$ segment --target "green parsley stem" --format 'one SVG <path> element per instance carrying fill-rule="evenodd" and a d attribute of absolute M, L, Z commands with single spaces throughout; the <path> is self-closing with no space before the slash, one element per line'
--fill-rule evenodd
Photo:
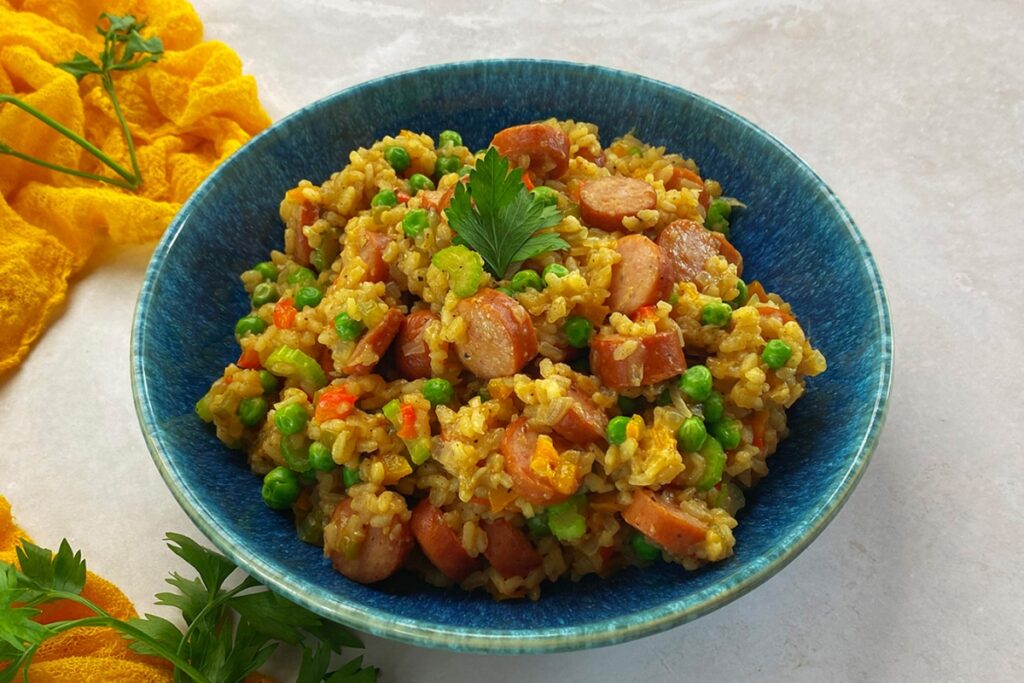
<path fill-rule="evenodd" d="M 102 75 L 102 81 L 104 89 L 110 98 L 113 106 L 114 111 L 118 119 L 126 144 L 128 150 L 134 176 L 134 185 L 133 189 L 138 187 L 141 183 L 141 172 L 137 161 L 135 148 L 132 136 L 129 130 L 127 122 L 122 112 L 115 90 L 111 73 L 107 72 Z"/>

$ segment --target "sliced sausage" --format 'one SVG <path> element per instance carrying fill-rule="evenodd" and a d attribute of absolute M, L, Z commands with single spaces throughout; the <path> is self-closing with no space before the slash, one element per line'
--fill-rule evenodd
<path fill-rule="evenodd" d="M 456 533 L 448 524 L 441 509 L 430 504 L 429 499 L 423 499 L 413 511 L 410 522 L 412 533 L 421 548 L 432 564 L 454 582 L 459 583 L 479 567 L 479 559 L 469 556 Z"/>
<path fill-rule="evenodd" d="M 579 486 L 579 481 L 566 493 L 558 490 L 553 482 L 534 470 L 531 466 L 539 435 L 529 427 L 527 418 L 521 417 L 510 424 L 503 435 L 501 449 L 505 462 L 505 469 L 512 478 L 514 493 L 532 504 L 545 506 L 560 503 L 569 498 Z"/>
<path fill-rule="evenodd" d="M 705 540 L 709 528 L 707 524 L 682 510 L 677 506 L 659 499 L 649 489 L 642 489 L 635 492 L 631 503 L 622 513 L 623 519 L 629 524 L 671 554 L 679 557 L 691 555 L 693 546 Z"/>
<path fill-rule="evenodd" d="M 554 431 L 572 443 L 581 446 L 604 440 L 607 423 L 607 416 L 588 396 L 572 387 L 567 394 L 573 403 L 559 421 L 553 425 Z"/>
<path fill-rule="evenodd" d="M 674 190 L 678 190 L 686 187 L 700 190 L 698 201 L 700 205 L 707 209 L 710 203 L 710 196 L 700 175 L 690 169 L 682 167 L 677 167 L 673 169 L 673 174 L 665 184 L 666 189 Z"/>
<path fill-rule="evenodd" d="M 364 235 L 364 240 L 359 249 L 359 256 L 366 266 L 365 281 L 370 282 L 383 282 L 389 279 L 389 265 L 383 258 L 384 252 L 391 242 L 390 238 L 380 233 L 366 231 Z"/>
<path fill-rule="evenodd" d="M 319 207 L 307 201 L 303 201 L 297 215 L 298 221 L 294 227 L 294 241 L 292 247 L 292 255 L 295 261 L 301 265 L 306 266 L 310 265 L 312 253 L 312 249 L 302 227 L 312 225 L 319 217 Z"/>
<path fill-rule="evenodd" d="M 488 540 L 484 555 L 493 567 L 505 578 L 524 577 L 542 564 L 542 558 L 523 532 L 506 519 L 500 519 L 490 522 L 486 522 L 482 525 Z"/>
<path fill-rule="evenodd" d="M 613 266 L 609 297 L 607 303 L 612 309 L 630 316 L 643 306 L 650 305 L 670 295 L 673 282 L 670 274 L 672 270 L 661 248 L 653 241 L 642 235 L 629 235 L 617 241 L 616 250 L 620 255 L 620 261 Z"/>
<path fill-rule="evenodd" d="M 383 580 L 391 575 L 403 565 L 414 544 L 413 536 L 408 524 L 392 517 L 391 524 L 380 528 L 367 525 L 363 527 L 365 535 L 354 557 L 350 557 L 340 548 L 329 549 L 329 554 L 335 569 L 345 576 L 360 583 L 368 584 Z M 349 518 L 354 514 L 351 508 L 351 498 L 346 498 L 335 507 L 329 523 L 343 529 Z"/>
<path fill-rule="evenodd" d="M 655 190 L 651 185 L 642 180 L 621 176 L 599 177 L 585 182 L 580 191 L 580 215 L 585 224 L 608 231 L 623 230 L 622 220 L 641 211 L 655 208 L 657 199 Z"/>
<path fill-rule="evenodd" d="M 364 375 L 370 372 L 384 355 L 400 330 L 404 316 L 398 309 L 393 308 L 388 310 L 383 319 L 374 327 L 368 331 L 360 338 L 348 359 L 342 367 L 342 371 L 349 375 Z"/>
<path fill-rule="evenodd" d="M 605 386 L 617 390 L 634 388 L 659 382 L 679 374 L 687 367 L 677 332 L 665 331 L 645 337 L 627 337 L 615 334 L 600 334 L 592 340 L 590 360 L 592 370 Z M 635 343 L 636 348 L 625 357 L 617 357 L 619 353 L 624 353 L 623 345 Z"/>
<path fill-rule="evenodd" d="M 493 289 L 484 289 L 473 296 L 463 300 L 456 306 L 456 314 L 465 320 L 467 327 L 464 341 L 456 342 L 458 356 L 463 365 L 479 378 L 487 379 L 515 374 L 535 356 L 538 350 L 538 339 L 528 312 L 514 299 Z"/>
<path fill-rule="evenodd" d="M 557 178 L 564 174 L 568 167 L 569 153 L 569 138 L 561 129 L 545 124 L 525 124 L 504 129 L 495 135 L 490 144 L 515 165 L 528 170 L 536 176 Z"/>
<path fill-rule="evenodd" d="M 403 321 L 394 348 L 394 359 L 396 367 L 405 379 L 412 380 L 431 377 L 431 365 L 430 350 L 424 335 L 427 326 L 432 322 L 441 319 L 435 314 L 426 308 L 411 312 Z"/>
<path fill-rule="evenodd" d="M 721 253 L 729 262 L 736 264 L 738 273 L 742 274 L 742 259 L 739 253 L 721 234 L 708 230 L 696 222 L 685 219 L 680 219 L 666 226 L 658 237 L 657 243 L 664 252 L 669 270 L 667 275 L 673 284 L 682 281 L 694 281 L 697 275 L 703 271 L 708 259 Z"/>

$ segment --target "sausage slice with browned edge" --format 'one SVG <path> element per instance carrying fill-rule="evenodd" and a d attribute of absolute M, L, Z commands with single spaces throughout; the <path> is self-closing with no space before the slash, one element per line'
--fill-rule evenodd
<path fill-rule="evenodd" d="M 627 217 L 634 216 L 641 211 L 655 208 L 657 204 L 656 192 L 650 184 L 642 180 L 621 176 L 609 176 L 596 178 L 585 182 L 580 191 L 580 215 L 585 224 L 608 231 L 623 230 L 622 220 Z"/>
<path fill-rule="evenodd" d="M 504 457 L 505 469 L 512 479 L 514 493 L 532 504 L 544 506 L 560 503 L 568 499 L 578 487 L 579 481 L 567 492 L 560 491 L 555 487 L 554 483 L 531 467 L 539 435 L 528 424 L 528 418 L 520 417 L 507 427 L 501 443 L 501 450 Z"/>
<path fill-rule="evenodd" d="M 656 243 L 644 236 L 639 234 L 625 236 L 617 241 L 616 250 L 620 256 L 620 261 L 613 266 L 611 282 L 609 287 L 610 293 L 607 303 L 609 307 L 626 315 L 631 315 L 644 306 L 650 305 L 668 297 L 671 292 L 672 282 L 670 274 L 671 270 L 660 247 Z"/>
<path fill-rule="evenodd" d="M 370 373 L 379 361 L 385 354 L 400 330 L 404 316 L 398 309 L 394 308 L 388 310 L 384 317 L 376 326 L 364 333 L 357 343 L 341 370 L 349 375 L 364 375 Z"/>
<path fill-rule="evenodd" d="M 426 308 L 410 312 L 403 321 L 394 346 L 394 362 L 399 371 L 405 379 L 412 380 L 431 377 L 431 365 L 430 350 L 424 335 L 427 326 L 432 322 L 441 318 Z"/>
<path fill-rule="evenodd" d="M 479 378 L 486 379 L 511 375 L 517 372 L 536 355 L 538 348 L 537 336 L 528 313 L 517 301 L 502 293 L 492 289 L 485 289 L 461 301 L 456 307 L 456 314 L 466 322 L 467 328 L 464 339 L 455 343 L 458 356 L 463 365 Z"/>
<path fill-rule="evenodd" d="M 403 565 L 414 544 L 413 536 L 408 523 L 393 517 L 390 523 L 384 527 L 362 526 L 365 536 L 352 557 L 346 553 L 344 547 L 328 549 L 333 565 L 338 572 L 351 579 L 360 583 L 369 584 L 388 578 Z M 336 506 L 331 516 L 330 524 L 337 526 L 339 530 L 344 528 L 348 519 L 354 514 L 351 507 L 351 498 L 346 498 Z"/>
<path fill-rule="evenodd" d="M 736 264 L 738 274 L 742 274 L 742 259 L 738 251 L 720 234 L 709 230 L 692 220 L 680 219 L 666 226 L 658 237 L 657 242 L 665 254 L 669 278 L 673 284 L 684 281 L 694 281 L 697 275 L 703 271 L 708 259 L 721 253 L 730 263 Z"/>
<path fill-rule="evenodd" d="M 459 537 L 446 521 L 442 510 L 430 504 L 429 499 L 424 499 L 414 508 L 410 522 L 411 529 L 420 547 L 432 564 L 454 582 L 459 583 L 479 567 L 479 560 L 470 556 L 466 551 Z"/>
<path fill-rule="evenodd" d="M 488 539 L 487 548 L 484 553 L 487 560 L 504 578 L 524 577 L 542 564 L 542 558 L 523 532 L 505 518 L 483 523 L 483 527 Z"/>
<path fill-rule="evenodd" d="M 586 395 L 574 388 L 569 388 L 568 397 L 572 400 L 572 404 L 559 421 L 552 426 L 555 432 L 574 444 L 582 446 L 605 439 L 605 432 L 607 424 L 607 418 L 604 412 Z"/>
<path fill-rule="evenodd" d="M 514 126 L 498 132 L 490 143 L 514 165 L 527 169 L 540 178 L 548 177 L 557 178 L 564 174 L 568 167 L 569 153 L 569 138 L 561 129 L 550 125 L 537 123 Z"/>
<path fill-rule="evenodd" d="M 634 491 L 633 501 L 622 513 L 623 519 L 629 524 L 671 554 L 680 557 L 691 555 L 693 546 L 705 540 L 709 528 L 707 524 L 682 510 L 676 506 L 656 497 L 654 493 L 646 489 Z"/>
<path fill-rule="evenodd" d="M 590 361 L 592 370 L 604 385 L 615 390 L 629 389 L 656 383 L 682 373 L 687 366 L 678 334 L 673 331 L 663 331 L 644 337 L 628 337 L 616 334 L 603 334 L 592 338 Z M 627 344 L 635 346 L 634 350 L 621 357 Z"/>
<path fill-rule="evenodd" d="M 383 253 L 392 240 L 384 234 L 366 231 L 364 235 L 364 240 L 359 249 L 359 255 L 366 267 L 365 281 L 370 282 L 385 282 L 389 277 L 389 265 L 383 258 Z"/>

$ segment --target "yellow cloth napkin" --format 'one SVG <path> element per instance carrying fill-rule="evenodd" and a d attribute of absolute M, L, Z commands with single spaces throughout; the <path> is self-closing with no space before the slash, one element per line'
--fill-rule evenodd
<path fill-rule="evenodd" d="M 119 100 L 135 142 L 144 185 L 135 193 L 49 170 L 8 156 L 0 156 L 0 373 L 17 365 L 64 299 L 69 281 L 103 240 L 127 244 L 157 239 L 182 203 L 213 168 L 270 123 L 258 100 L 255 80 L 242 74 L 240 58 L 222 42 L 202 41 L 203 27 L 192 7 L 183 0 L 0 0 L 0 93 L 16 95 L 84 137 L 127 168 L 128 155 L 111 103 L 94 75 L 80 82 L 53 64 L 72 59 L 76 50 L 95 59 L 102 47 L 102 37 L 94 30 L 101 12 L 147 19 L 146 35 L 160 36 L 166 51 L 162 61 L 114 76 Z M 10 104 L 0 106 L 0 140 L 14 149 L 54 163 L 94 173 L 110 172 L 101 163 L 65 137 Z"/>

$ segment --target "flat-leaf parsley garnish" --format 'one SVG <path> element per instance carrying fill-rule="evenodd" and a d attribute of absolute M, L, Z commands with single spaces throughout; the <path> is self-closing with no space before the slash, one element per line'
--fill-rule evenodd
<path fill-rule="evenodd" d="M 450 224 L 460 240 L 481 255 L 488 270 L 499 279 L 506 277 L 511 266 L 546 252 L 566 249 L 570 246 L 556 233 L 539 231 L 558 225 L 562 217 L 557 207 L 545 204 L 527 190 L 519 168 L 509 170 L 509 162 L 492 147 L 469 174 L 468 186 L 459 183 L 446 214 Z"/>

